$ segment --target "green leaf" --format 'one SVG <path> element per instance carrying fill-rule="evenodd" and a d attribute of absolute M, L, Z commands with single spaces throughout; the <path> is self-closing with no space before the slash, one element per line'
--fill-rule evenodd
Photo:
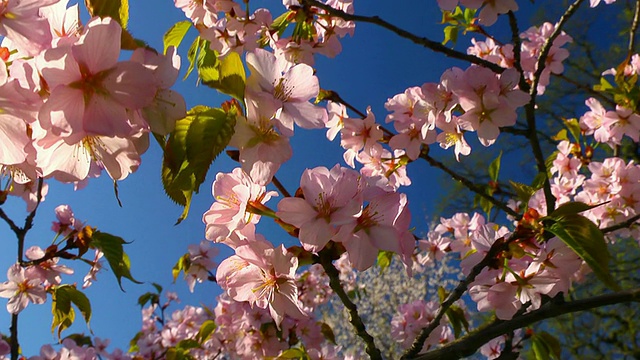
<path fill-rule="evenodd" d="M 534 334 L 531 339 L 532 343 L 532 347 L 536 359 L 545 360 L 553 359 L 554 360 L 560 359 L 561 353 L 561 345 L 558 339 L 546 332 L 542 331 Z"/>
<path fill-rule="evenodd" d="M 497 183 L 499 174 L 501 162 L 502 151 L 501 150 L 497 158 L 493 160 L 489 166 L 488 171 L 490 179 L 494 181 L 495 183 L 496 181 Z"/>
<path fill-rule="evenodd" d="M 587 263 L 594 273 L 605 285 L 614 290 L 621 289 L 612 276 L 609 270 L 609 262 L 610 256 L 606 242 L 602 233 L 595 224 L 585 217 L 578 214 L 568 214 L 553 220 L 550 225 L 546 225 L 545 229 L 559 238 Z"/>
<path fill-rule="evenodd" d="M 292 14 L 296 14 L 293 11 L 289 10 L 276 18 L 271 24 L 270 27 L 272 30 L 276 30 L 278 34 L 278 37 L 281 37 L 285 30 L 291 22 L 293 20 L 290 18 Z"/>
<path fill-rule="evenodd" d="M 321 322 L 321 333 L 323 334 L 324 338 L 328 340 L 335 345 L 337 345 L 335 335 L 331 327 L 327 324 L 323 322 Z"/>
<path fill-rule="evenodd" d="M 157 292 L 157 294 L 158 294 L 162 293 L 163 287 L 160 285 L 156 283 L 152 283 L 152 287 L 153 285 Z"/>
<path fill-rule="evenodd" d="M 595 85 L 594 88 L 595 91 L 600 91 L 604 92 L 612 90 L 614 90 L 614 87 L 603 77 L 600 78 L 600 83 L 599 85 Z"/>
<path fill-rule="evenodd" d="M 459 32 L 459 30 L 458 26 L 454 25 L 448 25 L 450 26 L 446 26 L 443 30 L 444 36 L 443 42 L 442 40 L 442 45 L 446 45 L 449 41 L 450 42 L 454 45 L 456 44 Z"/>
<path fill-rule="evenodd" d="M 58 338 L 60 338 L 61 332 L 71 326 L 75 319 L 75 311 L 71 306 L 72 302 L 77 307 L 86 323 L 88 328 L 91 318 L 91 307 L 90 302 L 84 294 L 71 285 L 62 285 L 54 287 L 52 295 L 52 313 L 53 317 L 52 328 L 52 333 L 56 328 Z"/>
<path fill-rule="evenodd" d="M 122 50 L 134 50 L 141 47 L 148 47 L 148 45 L 142 40 L 134 38 L 132 34 L 127 30 L 126 29 L 122 29 L 121 38 L 121 44 L 120 46 Z"/>
<path fill-rule="evenodd" d="M 121 281 L 122 277 L 126 278 L 132 282 L 138 284 L 142 283 L 133 278 L 130 271 L 130 261 L 128 255 L 123 251 L 123 246 L 126 242 L 122 238 L 106 233 L 97 231 L 92 234 L 91 246 L 102 251 L 118 282 L 120 288 L 124 291 Z"/>
<path fill-rule="evenodd" d="M 149 292 L 140 296 L 138 300 L 138 304 L 142 307 L 144 307 L 148 302 L 152 304 L 159 304 L 159 299 L 160 301 L 158 294 Z"/>
<path fill-rule="evenodd" d="M 200 346 L 199 342 L 195 340 L 191 339 L 183 339 L 185 340 L 181 340 L 177 345 L 176 348 L 186 350 L 197 348 L 201 347 Z"/>
<path fill-rule="evenodd" d="M 189 66 L 183 78 L 184 81 L 190 75 L 194 68 L 196 64 L 196 58 L 197 58 L 201 42 L 205 41 L 198 36 L 192 43 L 189 49 L 187 54 L 187 58 L 189 62 Z"/>
<path fill-rule="evenodd" d="M 309 359 L 309 357 L 307 353 L 303 349 L 297 348 L 291 348 L 282 352 L 276 359 L 277 360 L 291 359 L 304 360 Z"/>
<path fill-rule="evenodd" d="M 173 281 L 175 282 L 181 271 L 182 272 L 187 272 L 190 266 L 190 257 L 189 253 L 187 253 L 182 256 L 179 259 L 172 269 Z"/>
<path fill-rule="evenodd" d="M 205 320 L 207 321 L 203 322 L 196 336 L 196 341 L 197 339 L 198 343 L 202 344 L 207 340 L 208 340 L 211 335 L 215 330 L 217 326 L 213 320 Z"/>
<path fill-rule="evenodd" d="M 217 81 L 220 77 L 220 62 L 218 58 L 218 53 L 210 48 L 210 42 L 207 40 L 201 40 L 199 47 L 199 51 L 197 59 L 197 66 L 199 78 L 205 85 L 209 82 Z"/>
<path fill-rule="evenodd" d="M 127 27 L 129 16 L 129 7 L 128 0 L 85 0 L 85 4 L 90 16 L 111 17 L 121 25 L 123 29 Z"/>
<path fill-rule="evenodd" d="M 234 52 L 229 52 L 224 58 L 220 59 L 219 70 L 219 77 L 216 79 L 208 80 L 201 76 L 202 80 L 204 84 L 217 90 L 225 94 L 232 96 L 242 102 L 244 102 L 244 97 L 246 81 L 246 74 L 243 63 L 238 53 Z"/>
<path fill-rule="evenodd" d="M 191 198 L 194 192 L 197 193 L 200 185 L 204 182 L 208 169 L 217 156 L 228 144 L 234 132 L 235 120 L 236 115 L 234 110 L 226 112 L 221 109 L 196 106 L 188 112 L 185 118 L 177 121 L 175 129 L 168 138 L 164 153 L 162 173 L 162 180 L 165 191 L 170 198 L 180 205 L 184 206 L 183 214 L 178 218 L 177 224 L 181 222 L 188 214 Z"/>
<path fill-rule="evenodd" d="M 386 268 L 388 268 L 389 267 L 393 256 L 393 252 L 389 251 L 379 251 L 377 258 L 377 263 L 380 268 L 382 273 Z"/>
<path fill-rule="evenodd" d="M 164 34 L 163 38 L 163 42 L 164 46 L 163 53 L 166 54 L 167 50 L 170 46 L 174 46 L 177 49 L 181 43 L 189 29 L 191 28 L 192 22 L 188 20 L 183 20 L 185 21 L 180 21 L 175 24 Z"/>
<path fill-rule="evenodd" d="M 510 181 L 510 185 L 512 186 L 516 193 L 518 198 L 522 201 L 522 203 L 526 205 L 528 202 L 531 196 L 535 193 L 535 189 L 527 185 L 518 182 L 512 181 Z"/>
<path fill-rule="evenodd" d="M 467 320 L 463 309 L 458 306 L 452 305 L 445 313 L 449 321 L 452 326 L 454 331 L 454 335 L 456 339 L 460 337 L 463 327 L 468 333 L 469 329 L 469 324 Z"/>
<path fill-rule="evenodd" d="M 62 339 L 62 343 L 64 340 L 69 339 L 75 342 L 76 345 L 81 346 L 81 347 L 86 345 L 87 346 L 93 347 L 93 344 L 90 336 L 87 336 L 83 334 L 71 334 Z"/>
<path fill-rule="evenodd" d="M 552 213 L 547 216 L 547 218 L 552 218 L 554 219 L 569 215 L 577 214 L 594 208 L 603 204 L 590 205 L 580 202 L 568 202 L 561 205 L 552 212 Z"/>
<path fill-rule="evenodd" d="M 574 138 L 574 142 L 579 142 L 580 140 L 581 129 L 578 120 L 574 118 L 570 119 L 567 119 L 563 122 L 573 137 Z"/>

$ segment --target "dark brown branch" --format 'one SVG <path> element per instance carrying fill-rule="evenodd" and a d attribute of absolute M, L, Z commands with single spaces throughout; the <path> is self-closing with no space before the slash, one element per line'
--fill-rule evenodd
<path fill-rule="evenodd" d="M 280 192 L 284 197 L 291 197 L 291 195 L 283 185 L 276 177 L 277 176 L 273 176 L 272 181 L 272 182 L 274 185 Z"/>
<path fill-rule="evenodd" d="M 496 320 L 492 323 L 488 325 L 478 329 L 473 333 L 457 340 L 431 352 L 418 356 L 412 359 L 419 360 L 452 359 L 457 359 L 472 355 L 476 352 L 478 348 L 492 339 L 520 328 L 526 327 L 543 320 L 560 316 L 566 314 L 588 310 L 614 304 L 634 302 L 640 302 L 640 289 L 633 290 L 597 296 L 585 299 L 568 302 L 557 302 L 551 301 L 544 304 L 538 309 L 514 318 L 510 320 Z"/>
<path fill-rule="evenodd" d="M 636 34 L 640 20 L 640 0 L 636 0 L 635 10 L 634 15 L 629 33 L 629 38 L 627 60 L 630 60 L 635 51 L 635 40 Z"/>
<path fill-rule="evenodd" d="M 382 27 L 398 35 L 424 47 L 443 54 L 449 57 L 465 61 L 485 67 L 490 69 L 496 73 L 501 73 L 506 69 L 496 64 L 475 56 L 454 50 L 447 47 L 438 42 L 429 39 L 425 37 L 421 37 L 398 27 L 384 20 L 377 16 L 366 16 L 351 14 L 345 12 L 331 7 L 316 0 L 301 0 L 300 2 L 304 5 L 317 7 L 325 11 L 332 16 L 338 17 L 348 21 L 354 21 L 374 24 Z"/>
<path fill-rule="evenodd" d="M 569 6 L 556 25 L 554 30 L 542 47 L 536 66 L 536 70 L 534 74 L 529 92 L 531 98 L 529 103 L 525 107 L 526 117 L 529 130 L 529 139 L 538 170 L 538 172 L 545 175 L 545 179 L 543 188 L 548 212 L 554 211 L 555 205 L 555 198 L 552 193 L 544 156 L 541 148 L 536 129 L 536 119 L 535 114 L 537 89 L 542 73 L 546 67 L 546 61 L 552 47 L 554 40 L 562 33 L 562 29 L 564 25 L 575 12 L 584 0 L 577 0 Z"/>
<path fill-rule="evenodd" d="M 20 348 L 17 340 L 18 338 L 18 314 L 12 314 L 11 319 L 10 334 L 11 360 L 19 360 L 19 354 Z"/>
<path fill-rule="evenodd" d="M 376 347 L 374 339 L 366 330 L 365 326 L 358 313 L 357 307 L 351 300 L 342 287 L 339 278 L 339 272 L 332 263 L 331 250 L 326 248 L 321 250 L 317 256 L 314 255 L 315 261 L 321 264 L 330 281 L 330 286 L 340 299 L 349 312 L 349 321 L 353 326 L 358 336 L 363 339 L 366 345 L 366 351 L 370 358 L 382 360 L 382 356 L 380 350 Z"/>
<path fill-rule="evenodd" d="M 629 227 L 634 223 L 639 220 L 640 220 L 640 214 L 638 214 L 621 223 L 617 224 L 601 229 L 602 233 L 604 233 L 604 234 L 618 230 Z"/>

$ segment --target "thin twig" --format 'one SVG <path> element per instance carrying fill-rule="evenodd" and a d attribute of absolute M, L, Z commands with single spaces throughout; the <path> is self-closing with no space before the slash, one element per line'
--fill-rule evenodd
<path fill-rule="evenodd" d="M 18 241 L 18 261 L 21 265 L 23 262 L 24 248 L 24 244 L 27 233 L 32 228 L 34 219 L 36 215 L 37 210 L 42 200 L 42 195 L 43 179 L 39 177 L 36 197 L 37 195 L 36 204 L 34 208 L 28 215 L 25 219 L 24 225 L 16 234 Z"/>
<path fill-rule="evenodd" d="M 525 91 L 529 91 L 529 85 L 526 81 L 522 67 L 521 62 L 521 41 L 519 35 L 519 29 L 517 24 L 517 20 L 512 10 L 508 12 L 509 21 L 511 32 L 513 45 L 514 59 L 514 66 L 516 70 L 520 73 L 519 86 L 521 90 Z"/>
<path fill-rule="evenodd" d="M 555 197 L 553 196 L 544 157 L 537 134 L 536 127 L 536 119 L 535 114 L 537 89 L 542 73 L 546 67 L 546 61 L 552 47 L 554 40 L 562 33 L 562 29 L 564 25 L 575 12 L 584 0 L 577 0 L 569 6 L 556 25 L 554 30 L 542 47 L 536 65 L 536 70 L 534 74 L 529 92 L 530 97 L 530 102 L 525 105 L 526 118 L 529 129 L 529 139 L 537 166 L 538 172 L 545 175 L 544 185 L 543 188 L 545 196 L 547 211 L 550 212 L 555 208 Z"/>
<path fill-rule="evenodd" d="M 613 107 L 617 106 L 616 105 L 615 101 L 611 99 L 606 96 L 601 92 L 595 91 L 590 85 L 582 84 L 568 77 L 563 74 L 552 74 L 552 75 L 561 79 L 573 85 L 578 89 L 586 92 L 593 96 L 598 98 Z"/>
<path fill-rule="evenodd" d="M 640 20 L 640 0 L 636 0 L 636 3 L 634 15 L 629 33 L 629 38 L 628 49 L 627 60 L 630 60 L 635 51 L 635 40 L 636 34 Z"/>
<path fill-rule="evenodd" d="M 611 232 L 625 228 L 627 228 L 633 224 L 637 221 L 640 220 L 640 214 L 638 214 L 621 223 L 617 224 L 601 229 L 602 233 L 606 234 L 607 233 Z"/>
<path fill-rule="evenodd" d="M 489 201 L 495 206 L 518 220 L 522 217 L 519 213 L 508 207 L 505 203 L 486 193 L 485 189 L 477 185 L 463 176 L 458 174 L 439 161 L 429 156 L 427 152 L 423 151 L 420 155 L 420 157 L 428 162 L 432 166 L 440 169 L 462 184 L 470 190 Z"/>
<path fill-rule="evenodd" d="M 20 230 L 20 228 L 14 223 L 12 219 L 9 218 L 2 208 L 0 208 L 0 218 L 2 218 L 9 226 L 13 232 L 17 234 Z"/>
<path fill-rule="evenodd" d="M 348 21 L 356 21 L 374 24 L 382 27 L 392 32 L 417 44 L 437 52 L 439 52 L 449 57 L 462 60 L 488 68 L 497 73 L 501 73 L 507 69 L 496 64 L 475 56 L 454 50 L 447 47 L 438 42 L 429 39 L 425 37 L 421 37 L 398 27 L 384 20 L 377 16 L 366 16 L 350 14 L 327 5 L 315 0 L 301 0 L 300 2 L 304 5 L 317 7 L 326 11 L 329 15 L 338 17 Z"/>
<path fill-rule="evenodd" d="M 418 356 L 412 359 L 419 360 L 452 359 L 457 359 L 470 356 L 476 352 L 478 348 L 492 339 L 520 328 L 525 327 L 546 319 L 553 318 L 566 314 L 588 310 L 614 304 L 634 302 L 640 302 L 640 289 L 602 295 L 584 299 L 567 302 L 561 302 L 551 301 L 544 304 L 538 309 L 514 318 L 510 320 L 496 320 L 489 324 L 478 329 L 473 333 L 425 354 Z"/>
<path fill-rule="evenodd" d="M 291 197 L 291 195 L 283 185 L 276 177 L 275 174 L 272 179 L 272 182 L 274 185 L 281 193 L 284 197 Z"/>
<path fill-rule="evenodd" d="M 363 339 L 366 345 L 366 351 L 371 359 L 381 360 L 382 356 L 380 350 L 376 347 L 374 338 L 368 333 L 362 320 L 358 313 L 357 307 L 351 300 L 342 287 L 339 278 L 339 273 L 332 262 L 330 249 L 324 249 L 319 252 L 318 256 L 314 255 L 316 262 L 320 263 L 330 280 L 330 286 L 340 299 L 349 312 L 350 316 L 350 322 L 353 326 L 358 336 Z"/>

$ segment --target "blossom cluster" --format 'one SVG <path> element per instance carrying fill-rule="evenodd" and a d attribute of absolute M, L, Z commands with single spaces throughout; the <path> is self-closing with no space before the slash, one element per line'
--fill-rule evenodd
<path fill-rule="evenodd" d="M 181 60 L 172 48 L 165 56 L 143 48 L 135 50 L 130 60 L 119 61 L 122 27 L 112 18 L 92 18 L 83 26 L 80 20 L 78 4 L 68 8 L 67 0 L 49 0 L 37 2 L 7 2 L 2 7 L 3 19 L 0 34 L 6 35 L 2 42 L 2 48 L 7 55 L 0 70 L 0 101 L 3 106 L 0 160 L 3 175 L 12 180 L 10 189 L 12 195 L 25 196 L 32 210 L 36 190 L 35 181 L 38 177 L 55 179 L 64 182 L 73 182 L 80 186 L 90 177 L 97 177 L 104 169 L 113 180 L 122 180 L 137 169 L 140 163 L 140 156 L 148 148 L 148 135 L 150 131 L 163 135 L 171 131 L 176 120 L 182 118 L 186 112 L 183 98 L 169 89 L 177 77 Z"/>
<path fill-rule="evenodd" d="M 17 263 L 10 266 L 7 272 L 8 280 L 0 284 L 0 297 L 9 299 L 6 306 L 9 313 L 17 314 L 24 310 L 29 303 L 42 304 L 46 301 L 47 291 L 53 286 L 62 285 L 62 275 L 72 275 L 75 271 L 66 265 L 59 264 L 60 255 L 70 255 L 68 250 L 76 248 L 83 254 L 88 251 L 88 247 L 85 243 L 84 237 L 91 228 L 85 228 L 84 224 L 75 218 L 72 209 L 67 205 L 60 205 L 55 210 L 57 221 L 53 223 L 52 228 L 59 242 L 52 245 L 45 249 L 35 245 L 25 250 L 26 264 Z M 94 249 L 94 260 L 86 260 L 92 266 L 84 278 L 83 288 L 89 287 L 96 279 L 96 275 L 102 267 L 101 259 L 104 254 L 98 249 Z M 59 244 L 64 244 L 63 248 L 59 249 Z"/>

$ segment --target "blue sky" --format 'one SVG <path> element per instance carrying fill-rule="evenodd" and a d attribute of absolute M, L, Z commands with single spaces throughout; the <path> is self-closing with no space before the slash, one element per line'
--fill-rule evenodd
<path fill-rule="evenodd" d="M 153 142 L 138 171 L 119 183 L 119 194 L 123 207 L 119 207 L 115 198 L 111 181 L 106 175 L 93 181 L 82 191 L 74 192 L 72 186 L 50 182 L 49 195 L 39 209 L 35 227 L 27 237 L 27 247 L 33 245 L 47 246 L 54 235 L 49 229 L 54 218 L 53 208 L 61 204 L 70 204 L 77 218 L 98 229 L 119 236 L 132 243 L 125 248 L 131 259 L 133 276 L 146 284 L 138 285 L 123 280 L 125 292 L 120 291 L 114 277 L 108 272 L 101 272 L 97 282 L 86 291 L 93 305 L 92 329 L 96 337 L 113 339 L 113 344 L 126 350 L 129 341 L 140 328 L 140 309 L 136 304 L 138 296 L 153 289 L 150 282 L 159 283 L 168 290 L 178 292 L 183 304 L 213 306 L 220 289 L 216 284 L 197 285 L 195 294 L 190 294 L 185 283 L 180 280 L 172 286 L 171 268 L 191 243 L 195 244 L 204 239 L 204 225 L 201 220 L 202 214 L 212 205 L 211 184 L 217 172 L 229 172 L 237 165 L 222 155 L 215 161 L 199 194 L 195 195 L 189 217 L 178 226 L 173 226 L 182 209 L 165 197 L 160 180 L 161 154 L 157 145 Z M 317 58 L 316 66 L 321 88 L 337 91 L 345 99 L 363 111 L 370 105 L 380 124 L 384 122 L 386 100 L 412 86 L 419 86 L 428 81 L 437 82 L 445 68 L 466 65 L 431 52 L 376 26 L 365 24 L 357 24 L 354 38 L 343 39 L 343 52 L 335 59 Z M 443 39 L 439 24 L 441 15 L 433 1 L 415 0 L 408 1 L 355 0 L 357 14 L 370 15 L 379 14 L 385 19 L 408 30 L 435 40 Z M 300 175 L 305 168 L 342 164 L 342 151 L 337 142 L 327 142 L 323 131 L 307 131 L 296 128 L 296 136 L 292 138 L 294 158 L 284 165 L 278 177 L 292 193 L 298 187 Z M 157 49 L 162 49 L 162 35 L 173 23 L 186 19 L 170 0 L 132 0 L 130 4 L 130 31 Z M 414 219 L 413 226 L 419 231 L 425 231 L 427 222 L 425 216 L 430 213 L 439 194 L 436 188 L 440 183 L 440 173 L 421 164 L 409 164 L 408 174 L 416 181 L 413 186 L 400 190 L 408 194 Z M 50 330 L 51 312 L 49 303 L 41 306 L 30 305 L 20 316 L 20 340 L 26 355 L 35 355 L 42 344 L 56 342 Z M 190 107 L 200 104 L 216 107 L 229 98 L 205 87 L 195 87 L 195 76 L 183 82 L 179 80 L 174 89 L 182 93 Z M 0 274 L 15 260 L 15 240 L 7 225 L 0 224 L 0 232 L 4 250 L 0 254 Z M 259 228 L 271 242 L 295 245 L 298 241 L 270 224 L 262 224 Z M 26 214 L 21 200 L 12 198 L 2 207 L 20 223 Z M 275 17 L 284 10 L 279 1 L 252 1 L 252 9 L 268 2 Z M 187 66 L 186 51 L 196 33 L 190 31 L 180 49 L 183 59 L 183 69 Z M 0 332 L 8 333 L 10 316 L 3 309 L 0 313 Z M 89 267 L 79 263 L 73 265 L 78 275 L 75 281 L 80 282 Z M 79 318 L 79 324 L 65 333 L 88 331 Z M 457 48 L 464 50 L 469 42 L 461 39 Z M 453 157 L 453 153 L 438 152 L 439 158 Z M 526 9 L 517 16 L 526 19 L 531 15 Z M 224 246 L 219 246 L 223 255 L 231 254 Z M 529 9 L 528 1 L 520 3 Z M 500 24 L 505 25 L 506 19 L 500 19 Z M 476 141 L 474 150 L 480 149 Z M 273 199 L 268 205 L 275 207 Z"/>

